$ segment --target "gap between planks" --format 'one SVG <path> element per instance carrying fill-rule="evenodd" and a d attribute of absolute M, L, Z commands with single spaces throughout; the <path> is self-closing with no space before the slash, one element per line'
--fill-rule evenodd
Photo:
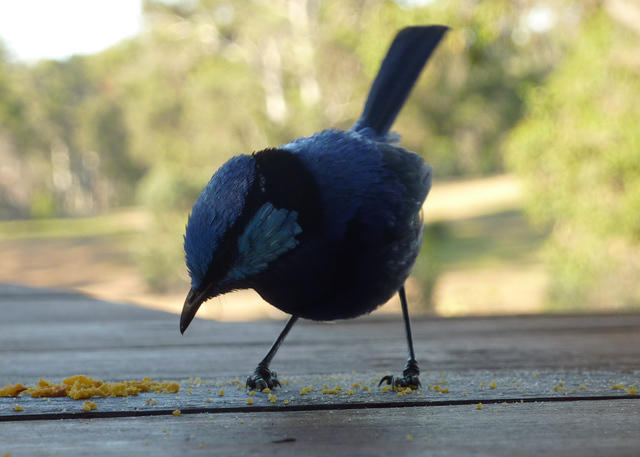
<path fill-rule="evenodd" d="M 470 405 L 481 403 L 484 405 L 489 404 L 548 403 L 615 400 L 640 400 L 638 395 L 601 395 L 599 396 L 552 397 L 502 398 L 497 399 L 434 400 L 404 401 L 400 403 L 380 402 L 294 405 L 286 406 L 258 406 L 194 408 L 192 407 L 180 410 L 180 414 L 204 414 L 282 412 L 332 410 L 377 409 L 421 407 L 455 406 Z M 174 409 L 159 409 L 157 410 L 135 410 L 121 411 L 49 413 L 10 415 L 0 415 L 0 422 L 32 421 L 41 420 L 80 419 L 117 418 L 173 415 Z"/>

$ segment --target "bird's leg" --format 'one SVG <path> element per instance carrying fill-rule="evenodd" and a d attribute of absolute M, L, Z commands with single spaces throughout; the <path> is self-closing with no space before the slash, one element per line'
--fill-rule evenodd
<path fill-rule="evenodd" d="M 264 358 L 258 365 L 254 372 L 254 374 L 247 379 L 246 386 L 252 389 L 261 390 L 267 388 L 271 389 L 281 385 L 277 377 L 276 372 L 269 369 L 269 366 L 279 347 L 298 318 L 297 316 L 292 316 Z"/>
<path fill-rule="evenodd" d="M 404 285 L 398 291 L 401 303 L 408 346 L 408 354 L 409 356 L 401 377 L 396 377 L 392 375 L 384 376 L 380 381 L 379 385 L 385 382 L 391 385 L 395 388 L 400 387 L 405 387 L 418 388 L 421 384 L 419 378 L 419 373 L 420 375 L 418 364 L 415 358 L 410 322 Z"/>

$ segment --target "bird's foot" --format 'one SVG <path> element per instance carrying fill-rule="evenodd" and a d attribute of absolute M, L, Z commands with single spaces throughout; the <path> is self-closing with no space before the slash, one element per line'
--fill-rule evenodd
<path fill-rule="evenodd" d="M 253 375 L 249 377 L 246 382 L 246 387 L 255 390 L 261 391 L 266 388 L 272 389 L 281 385 L 277 377 L 277 373 L 271 370 L 267 367 L 263 365 L 259 365 L 255 370 Z"/>
<path fill-rule="evenodd" d="M 414 389 L 418 389 L 421 385 L 419 378 L 419 374 L 420 374 L 417 361 L 413 359 L 409 359 L 403 371 L 402 377 L 390 375 L 385 376 L 379 381 L 379 386 L 385 383 L 392 386 L 394 390 L 398 388 L 404 388 L 408 387 Z"/>

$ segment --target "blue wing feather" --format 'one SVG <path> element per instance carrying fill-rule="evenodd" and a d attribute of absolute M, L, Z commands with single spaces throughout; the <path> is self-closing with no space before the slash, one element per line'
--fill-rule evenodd
<path fill-rule="evenodd" d="M 300 242 L 295 238 L 303 231 L 297 221 L 298 212 L 285 209 L 277 209 L 270 203 L 265 203 L 260 207 L 238 239 L 238 248 L 239 254 L 238 258 L 225 279 L 230 280 L 240 280 L 260 272 L 267 268 L 268 264 L 283 254 L 295 248 Z"/>

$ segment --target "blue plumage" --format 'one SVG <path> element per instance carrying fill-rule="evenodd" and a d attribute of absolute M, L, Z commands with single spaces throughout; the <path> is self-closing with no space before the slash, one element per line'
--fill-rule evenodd
<path fill-rule="evenodd" d="M 224 164 L 213 176 L 198 198 L 189 217 L 184 242 L 184 247 L 186 255 L 186 263 L 192 280 L 191 285 L 193 289 L 199 288 L 222 238 L 231 225 L 238 219 L 245 205 L 245 201 L 249 190 L 253 182 L 255 171 L 255 165 L 251 156 L 242 155 L 234 157 Z"/>
<path fill-rule="evenodd" d="M 186 262 L 191 276 L 191 288 L 181 315 L 181 332 L 186 329 L 201 304 L 209 298 L 234 289 L 252 288 L 273 305 L 292 315 L 289 323 L 247 384 L 252 387 L 274 387 L 279 383 L 267 367 L 279 345 L 297 318 L 328 320 L 354 317 L 371 311 L 399 292 L 403 309 L 409 346 L 409 359 L 402 377 L 386 377 L 382 380 L 402 386 L 419 384 L 417 363 L 414 357 L 403 285 L 420 250 L 423 226 L 420 211 L 431 185 L 431 167 L 416 154 L 393 144 L 399 138 L 388 132 L 420 72 L 448 28 L 441 26 L 404 28 L 395 38 L 373 84 L 361 116 L 350 131 L 326 130 L 279 147 L 233 158 L 215 173 L 195 203 L 186 228 L 185 243 Z"/>
<path fill-rule="evenodd" d="M 270 203 L 264 203 L 257 212 L 238 239 L 238 248 L 239 256 L 225 279 L 234 281 L 241 280 L 261 272 L 267 268 L 269 263 L 285 253 L 295 248 L 300 243 L 295 237 L 303 232 L 297 221 L 297 212 L 284 209 L 277 209 Z"/>

